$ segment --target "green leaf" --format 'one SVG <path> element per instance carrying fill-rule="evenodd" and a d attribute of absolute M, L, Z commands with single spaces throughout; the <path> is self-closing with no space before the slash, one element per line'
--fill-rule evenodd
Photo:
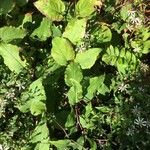
<path fill-rule="evenodd" d="M 45 122 L 44 124 L 40 124 L 37 126 L 36 127 L 32 134 L 31 134 L 30 138 L 30 142 L 33 143 L 41 142 L 42 140 L 46 140 L 47 139 L 49 135 L 49 131 L 47 126 Z"/>
<path fill-rule="evenodd" d="M 89 99 L 90 100 L 94 97 L 98 90 L 101 94 L 100 90 L 104 83 L 105 77 L 103 74 L 102 76 L 90 78 L 90 84 L 87 90 L 87 93 L 85 97 Z M 105 93 L 107 91 L 105 90 L 103 91 L 101 91 Z"/>
<path fill-rule="evenodd" d="M 30 110 L 33 115 L 38 115 L 43 113 L 46 109 L 45 103 L 46 97 L 44 88 L 42 84 L 42 79 L 39 79 L 35 81 L 30 85 L 29 90 L 31 92 L 31 96 L 32 96 L 30 100 L 31 101 Z"/>
<path fill-rule="evenodd" d="M 80 101 L 82 97 L 82 86 L 80 85 L 81 84 L 76 81 L 72 79 L 71 80 L 71 84 L 73 85 L 70 89 L 67 94 L 69 102 L 70 105 L 74 105 L 79 102 L 80 102 Z"/>
<path fill-rule="evenodd" d="M 16 72 L 14 73 L 18 73 L 26 66 L 26 62 L 21 60 L 20 55 L 19 57 L 19 52 L 20 48 L 14 45 L 2 43 L 0 43 L 0 54 L 3 58 L 4 59 L 4 63 L 7 65 L 10 70 Z"/>
<path fill-rule="evenodd" d="M 65 81 L 68 86 L 70 86 L 75 85 L 72 83 L 72 79 L 79 83 L 80 83 L 83 77 L 82 72 L 80 66 L 76 63 L 70 63 L 67 67 L 65 73 Z"/>
<path fill-rule="evenodd" d="M 95 10 L 94 6 L 96 5 L 96 1 L 98 0 L 79 0 L 75 8 L 75 10 L 77 17 L 87 17 L 91 15 Z"/>
<path fill-rule="evenodd" d="M 97 27 L 92 31 L 91 36 L 92 34 L 91 38 L 92 36 L 91 40 L 95 42 L 96 41 L 98 43 L 103 43 L 111 41 L 112 37 L 112 34 L 110 29 L 105 25 L 102 25 Z"/>
<path fill-rule="evenodd" d="M 103 83 L 98 90 L 98 94 L 106 95 L 105 94 L 105 93 L 110 92 L 108 87 Z"/>
<path fill-rule="evenodd" d="M 111 109 L 110 108 L 106 106 L 101 106 L 103 107 L 94 107 L 97 109 L 101 112 L 103 113 L 107 113 L 111 112 Z"/>
<path fill-rule="evenodd" d="M 42 140 L 41 142 L 37 144 L 34 150 L 49 150 L 50 144 L 48 140 Z"/>
<path fill-rule="evenodd" d="M 3 14 L 7 14 L 8 13 L 12 10 L 15 5 L 14 1 L 12 0 L 0 0 L 0 15 Z"/>
<path fill-rule="evenodd" d="M 57 37 L 53 39 L 52 43 L 52 47 L 51 54 L 53 58 L 58 64 L 63 66 L 67 65 L 67 61 L 72 60 L 74 59 L 75 55 L 75 53 L 71 44 L 68 40 L 64 38 Z"/>
<path fill-rule="evenodd" d="M 52 33 L 51 34 L 50 26 L 51 28 L 51 23 L 47 18 L 43 18 L 43 19 L 40 25 L 37 29 L 35 29 L 31 35 L 31 37 L 36 38 L 36 36 L 39 40 L 44 41 L 49 37 L 50 37 Z"/>
<path fill-rule="evenodd" d="M 63 37 L 65 37 L 69 39 L 74 45 L 79 42 L 80 42 L 82 38 L 83 38 L 85 34 L 86 24 L 86 19 L 74 19 L 70 21 L 69 22 L 66 28 L 64 34 L 63 32 Z"/>
<path fill-rule="evenodd" d="M 25 30 L 18 28 L 17 28 L 10 26 L 6 26 L 1 28 L 0 29 L 0 38 L 2 41 L 7 43 L 13 40 L 17 39 L 21 39 L 25 37 L 26 35 L 26 34 Z"/>
<path fill-rule="evenodd" d="M 76 62 L 80 64 L 82 69 L 88 69 L 92 67 L 97 59 L 98 56 L 101 51 L 101 49 L 99 48 L 92 48 L 88 50 L 83 52 L 78 52 L 76 56 L 75 61 Z"/>
<path fill-rule="evenodd" d="M 67 148 L 71 142 L 70 140 L 58 140 L 56 141 L 50 141 L 50 144 L 54 145 L 58 150 L 62 150 Z"/>
<path fill-rule="evenodd" d="M 80 122 L 83 128 L 90 129 L 92 130 L 93 126 L 94 128 L 94 123 L 92 122 L 93 121 L 88 118 L 84 118 L 80 116 L 79 119 L 80 117 Z"/>
<path fill-rule="evenodd" d="M 90 150 L 96 150 L 97 148 L 97 144 L 93 139 L 89 138 L 87 139 L 90 144 L 90 148 L 91 146 Z"/>
<path fill-rule="evenodd" d="M 46 111 L 46 107 L 45 103 L 46 97 L 44 88 L 42 84 L 42 80 L 40 77 L 39 79 L 35 81 L 31 84 L 30 85 L 28 91 L 22 94 L 21 98 L 23 105 L 22 103 L 19 107 L 18 105 L 20 111 L 25 112 L 31 111 L 31 115 L 32 114 L 36 116 L 40 114 L 41 114 Z"/>
<path fill-rule="evenodd" d="M 25 29 L 27 29 L 28 25 L 28 23 L 32 23 L 32 13 L 26 13 L 24 16 L 22 23 L 19 27 Z"/>
<path fill-rule="evenodd" d="M 114 66 L 116 66 L 119 72 L 125 74 L 126 70 L 134 70 L 138 61 L 137 57 L 132 53 L 128 50 L 124 49 L 126 48 L 118 49 L 117 47 L 113 47 L 111 44 L 111 46 L 107 48 L 106 53 L 103 55 L 102 60 L 107 64 Z"/>
<path fill-rule="evenodd" d="M 129 16 L 129 10 L 131 10 L 131 4 L 126 4 L 128 5 L 124 5 L 121 9 L 120 14 L 121 18 L 125 21 Z"/>
<path fill-rule="evenodd" d="M 143 45 L 144 49 L 143 47 L 142 53 L 146 54 L 150 53 L 150 40 L 148 40 L 144 42 Z"/>
<path fill-rule="evenodd" d="M 65 127 L 68 128 L 74 127 L 76 123 L 76 120 L 73 109 L 71 109 L 71 111 L 67 118 L 67 120 L 65 124 Z"/>
<path fill-rule="evenodd" d="M 63 2 L 60 0 L 38 0 L 38 1 L 34 3 L 34 4 L 38 10 L 48 18 L 53 21 L 61 21 L 63 18 L 62 14 L 63 14 L 65 10 L 65 6 Z"/>
<path fill-rule="evenodd" d="M 52 32 L 52 36 L 55 38 L 56 37 L 61 37 L 62 35 L 61 30 L 58 28 L 60 27 L 58 27 L 53 24 L 51 28 Z"/>

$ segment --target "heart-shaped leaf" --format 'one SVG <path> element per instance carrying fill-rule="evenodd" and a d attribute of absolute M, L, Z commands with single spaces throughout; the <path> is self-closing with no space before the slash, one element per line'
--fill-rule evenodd
<path fill-rule="evenodd" d="M 98 56 L 101 51 L 101 49 L 99 48 L 92 48 L 86 51 L 77 53 L 75 60 L 76 63 L 77 61 L 80 65 L 82 69 L 87 69 L 91 68 L 94 64 Z"/>
<path fill-rule="evenodd" d="M 84 36 L 85 35 L 86 23 L 86 19 L 74 19 L 70 21 L 67 26 L 64 33 L 63 32 L 63 37 L 65 37 L 69 39 L 73 44 L 76 44 L 81 41 L 81 40 Z"/>
<path fill-rule="evenodd" d="M 52 43 L 52 47 L 51 54 L 53 58 L 59 65 L 63 65 L 63 66 L 67 65 L 67 61 L 72 60 L 74 59 L 75 55 L 75 53 L 71 44 L 67 39 L 59 37 L 57 37 L 53 39 Z"/>

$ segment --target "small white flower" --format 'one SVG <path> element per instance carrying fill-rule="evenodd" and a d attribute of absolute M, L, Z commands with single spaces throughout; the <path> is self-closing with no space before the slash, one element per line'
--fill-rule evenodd
<path fill-rule="evenodd" d="M 129 136 L 132 136 L 134 134 L 134 130 L 135 129 L 129 128 L 126 134 Z"/>
<path fill-rule="evenodd" d="M 19 91 L 23 89 L 25 89 L 25 83 L 17 82 L 16 85 L 16 87 L 20 88 L 19 89 Z"/>
<path fill-rule="evenodd" d="M 119 91 L 124 92 L 124 91 L 127 92 L 128 85 L 123 83 L 121 83 L 121 84 L 118 88 Z"/>
<path fill-rule="evenodd" d="M 35 21 L 33 21 L 32 24 L 35 24 Z"/>
<path fill-rule="evenodd" d="M 82 52 L 83 51 L 87 48 L 86 47 L 84 43 L 80 44 L 78 47 L 77 45 L 76 51 Z"/>
<path fill-rule="evenodd" d="M 144 118 L 140 118 L 139 115 L 137 119 L 135 119 L 134 124 L 139 125 L 137 126 L 143 127 L 147 125 L 147 121 L 144 121 Z"/>
<path fill-rule="evenodd" d="M 140 92 L 144 92 L 144 88 L 142 87 L 138 87 L 138 89 Z"/>
<path fill-rule="evenodd" d="M 132 113 L 135 115 L 139 115 L 138 116 L 140 115 L 140 110 L 137 105 L 133 107 L 135 108 L 132 109 Z"/>
<path fill-rule="evenodd" d="M 141 69 L 143 72 L 147 72 L 149 70 L 149 66 L 147 64 L 141 63 L 140 65 Z"/>
<path fill-rule="evenodd" d="M 13 93 L 7 92 L 6 94 L 6 98 L 11 99 L 13 99 L 15 97 L 15 93 Z"/>
<path fill-rule="evenodd" d="M 129 11 L 128 14 L 129 17 L 134 18 L 136 17 L 136 11 Z"/>

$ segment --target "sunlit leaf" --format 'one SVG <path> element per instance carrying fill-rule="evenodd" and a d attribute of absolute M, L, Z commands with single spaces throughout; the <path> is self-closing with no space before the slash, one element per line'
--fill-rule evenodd
<path fill-rule="evenodd" d="M 112 34 L 110 29 L 105 25 L 100 25 L 98 26 L 93 30 L 91 34 L 92 36 L 91 40 L 96 41 L 98 43 L 103 43 L 111 41 L 112 37 Z"/>
<path fill-rule="evenodd" d="M 54 21 L 61 21 L 63 18 L 63 14 L 65 10 L 65 6 L 63 2 L 60 0 L 38 0 L 38 1 L 34 3 L 34 4 L 39 11 L 51 20 Z"/>
<path fill-rule="evenodd" d="M 51 24 L 51 23 L 47 18 L 43 18 L 43 19 L 40 25 L 37 29 L 35 29 L 31 35 L 31 37 L 36 38 L 37 38 L 42 41 L 44 41 L 49 37 L 50 37 L 52 33 L 51 32 L 51 28 L 50 30 Z"/>
<path fill-rule="evenodd" d="M 101 49 L 99 48 L 92 48 L 88 50 L 83 52 L 78 52 L 76 56 L 75 61 L 76 62 L 80 64 L 82 69 L 88 69 L 92 67 L 97 59 L 99 54 L 101 51 Z"/>
<path fill-rule="evenodd" d="M 34 130 L 30 137 L 30 142 L 33 143 L 40 142 L 45 139 L 47 139 L 49 135 L 49 131 L 47 126 L 45 122 L 44 124 L 41 124 L 37 125 L 37 126 Z"/>
<path fill-rule="evenodd" d="M 50 141 L 50 144 L 54 145 L 58 150 L 60 150 L 64 149 L 69 146 L 69 144 L 72 142 L 69 140 L 58 140 L 56 141 Z"/>
<path fill-rule="evenodd" d="M 81 40 L 84 36 L 85 35 L 86 23 L 86 19 L 74 19 L 70 21 L 69 22 L 66 28 L 64 34 L 63 32 L 63 37 L 65 37 L 69 39 L 73 44 L 75 44 L 81 41 Z"/>
<path fill-rule="evenodd" d="M 80 83 L 83 77 L 82 72 L 80 66 L 76 63 L 72 63 L 68 65 L 65 72 L 65 81 L 68 86 L 72 86 L 73 85 L 72 80 L 72 79 L 78 82 L 79 83 Z"/>
<path fill-rule="evenodd" d="M 23 92 L 21 98 L 22 102 L 23 103 L 18 106 L 18 107 L 20 111 L 25 112 L 31 111 L 31 115 L 32 114 L 36 116 L 41 114 L 46 111 L 46 107 L 45 103 L 46 97 L 44 88 L 42 84 L 42 79 L 40 78 L 38 79 L 31 84 L 30 85 L 28 91 L 24 93 Z"/>
<path fill-rule="evenodd" d="M 25 30 L 18 28 L 17 28 L 10 26 L 7 26 L 0 28 L 0 40 L 4 41 L 2 42 L 7 42 L 7 43 L 13 40 L 18 39 L 23 39 L 26 35 L 27 34 Z"/>
<path fill-rule="evenodd" d="M 82 97 L 82 87 L 80 83 L 72 79 L 71 78 L 71 82 L 73 86 L 71 87 L 67 94 L 69 102 L 70 105 L 74 105 L 79 102 L 80 102 L 80 101 Z"/>
<path fill-rule="evenodd" d="M 34 149 L 35 150 L 49 150 L 50 145 L 48 140 L 44 140 L 42 141 L 40 142 L 42 143 L 38 143 Z"/>
<path fill-rule="evenodd" d="M 87 93 L 85 97 L 89 99 L 90 100 L 96 95 L 99 90 L 100 95 L 101 94 L 105 94 L 104 93 L 109 90 L 106 89 L 106 91 L 103 86 L 104 86 L 104 83 L 105 77 L 103 74 L 102 76 L 90 78 L 90 84 L 88 88 L 87 89 Z M 102 91 L 101 89 L 102 87 Z"/>
<path fill-rule="evenodd" d="M 87 17 L 91 15 L 95 10 L 94 6 L 96 5 L 96 1 L 98 0 L 79 0 L 75 8 L 76 15 L 79 17 Z"/>
<path fill-rule="evenodd" d="M 26 62 L 24 60 L 23 62 L 19 55 L 19 52 L 20 48 L 14 45 L 10 44 L 0 43 L 0 54 L 3 58 L 4 59 L 4 63 L 7 65 L 10 70 L 16 72 L 14 73 L 18 73 L 26 66 Z"/>
<path fill-rule="evenodd" d="M 64 38 L 57 37 L 53 39 L 52 43 L 52 47 L 51 54 L 53 58 L 59 65 L 63 65 L 63 66 L 67 65 L 67 61 L 73 60 L 75 56 L 75 53 L 71 44 L 68 40 Z"/>
<path fill-rule="evenodd" d="M 150 53 L 150 40 L 148 40 L 143 43 L 143 47 L 144 47 L 142 52 L 145 54 Z"/>

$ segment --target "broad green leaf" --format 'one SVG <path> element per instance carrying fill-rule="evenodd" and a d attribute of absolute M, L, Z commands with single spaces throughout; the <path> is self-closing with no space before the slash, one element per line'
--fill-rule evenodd
<path fill-rule="evenodd" d="M 35 150 L 49 150 L 50 144 L 48 140 L 43 140 L 39 143 L 38 143 L 34 149 Z"/>
<path fill-rule="evenodd" d="M 44 102 L 46 99 L 45 91 L 43 86 L 42 83 L 42 79 L 39 79 L 35 81 L 30 85 L 29 90 L 31 92 L 31 96 L 32 96 L 30 99 L 31 103 L 30 108 L 31 113 L 34 115 L 38 115 L 43 113 L 46 109 L 45 102 Z"/>
<path fill-rule="evenodd" d="M 7 43 L 13 40 L 17 39 L 21 39 L 25 37 L 26 35 L 26 34 L 25 30 L 18 28 L 17 28 L 10 26 L 7 26 L 0 28 L 0 40 Z"/>
<path fill-rule="evenodd" d="M 104 83 L 105 77 L 103 74 L 102 76 L 90 78 L 90 84 L 87 90 L 87 93 L 85 97 L 90 100 L 95 96 L 96 93 L 97 95 L 97 91 L 102 87 Z M 104 90 L 103 92 L 105 92 Z"/>
<path fill-rule="evenodd" d="M 143 48 L 144 46 L 142 53 L 146 54 L 149 53 L 150 53 L 150 40 L 145 41 L 143 44 Z"/>
<path fill-rule="evenodd" d="M 73 86 L 71 87 L 67 94 L 69 102 L 70 105 L 74 105 L 79 102 L 80 102 L 80 101 L 82 97 L 82 87 L 80 83 L 72 79 L 71 78 L 71 82 Z"/>
<path fill-rule="evenodd" d="M 83 128 L 90 129 L 92 130 L 93 126 L 94 128 L 94 123 L 88 118 L 86 119 L 80 116 L 79 119 L 80 117 L 80 122 Z"/>
<path fill-rule="evenodd" d="M 90 148 L 91 146 L 90 150 L 96 150 L 97 148 L 97 144 L 93 139 L 89 138 L 87 139 L 90 144 Z"/>
<path fill-rule="evenodd" d="M 50 30 L 51 24 L 51 23 L 47 18 L 43 18 L 43 19 L 40 25 L 37 29 L 35 29 L 31 35 L 31 37 L 32 37 L 36 38 L 36 36 L 39 40 L 44 41 L 49 37 L 50 37 L 52 33 L 51 32 L 51 28 Z"/>
<path fill-rule="evenodd" d="M 44 88 L 42 84 L 42 80 L 40 77 L 39 79 L 35 81 L 31 84 L 30 85 L 28 91 L 24 93 L 22 93 L 21 100 L 22 100 L 22 104 L 19 106 L 18 107 L 20 111 L 25 112 L 31 111 L 31 115 L 32 114 L 36 116 L 43 113 L 44 111 L 45 113 L 46 107 L 45 103 L 46 97 Z"/>
<path fill-rule="evenodd" d="M 37 100 L 39 101 L 32 100 L 30 107 L 31 114 L 32 114 L 36 116 L 43 113 L 44 111 L 45 113 L 46 108 L 45 103 L 42 103 L 44 102 Z M 36 98 L 36 97 L 35 96 L 35 98 Z"/>
<path fill-rule="evenodd" d="M 67 120 L 65 124 L 65 127 L 68 128 L 74 127 L 76 123 L 76 120 L 73 109 L 71 109 L 71 111 L 67 118 Z"/>
<path fill-rule="evenodd" d="M 99 88 L 98 90 L 98 94 L 106 95 L 105 94 L 105 93 L 110 92 L 108 87 L 103 83 Z"/>
<path fill-rule="evenodd" d="M 82 72 L 80 66 L 76 63 L 70 63 L 67 67 L 65 73 L 65 81 L 68 86 L 70 86 L 75 85 L 71 82 L 72 80 L 72 79 L 78 82 L 79 83 L 80 83 L 83 77 Z"/>
<path fill-rule="evenodd" d="M 65 37 L 69 39 L 73 44 L 75 44 L 81 41 L 81 40 L 84 36 L 85 35 L 86 23 L 86 19 L 74 19 L 70 21 L 69 22 L 66 28 L 64 34 L 63 32 L 63 37 Z"/>
<path fill-rule="evenodd" d="M 96 5 L 96 1 L 98 0 L 79 0 L 75 8 L 76 15 L 79 17 L 87 17 L 91 15 L 95 10 L 94 6 Z"/>
<path fill-rule="evenodd" d="M 63 66 L 67 65 L 67 61 L 73 60 L 75 56 L 75 53 L 71 44 L 68 40 L 64 38 L 57 37 L 53 39 L 52 43 L 52 47 L 51 54 L 53 58 L 58 64 Z"/>
<path fill-rule="evenodd" d="M 61 30 L 58 28 L 60 27 L 58 27 L 53 24 L 51 28 L 52 32 L 52 37 L 55 37 L 53 38 L 57 37 L 61 37 L 62 35 Z"/>
<path fill-rule="evenodd" d="M 65 10 L 65 6 L 63 2 L 60 0 L 38 0 L 38 1 L 34 3 L 34 4 L 38 10 L 48 18 L 53 21 L 61 21 L 63 18 L 63 14 Z"/>
<path fill-rule="evenodd" d="M 49 140 L 50 144 L 51 144 L 55 146 L 58 150 L 62 150 L 67 148 L 71 142 L 70 140 L 65 140 L 64 138 L 64 140 L 50 141 Z"/>
<path fill-rule="evenodd" d="M 88 69 L 92 67 L 97 59 L 98 56 L 101 51 L 101 49 L 99 48 L 92 48 L 88 50 L 83 52 L 78 52 L 76 56 L 75 61 L 76 62 L 80 64 L 82 69 Z"/>
<path fill-rule="evenodd" d="M 26 66 L 26 62 L 21 60 L 20 55 L 19 57 L 19 52 L 20 48 L 14 45 L 2 43 L 0 43 L 0 54 L 3 58 L 4 59 L 4 63 L 7 65 L 10 70 L 16 72 L 14 73 L 18 73 Z"/>
<path fill-rule="evenodd" d="M 125 21 L 129 16 L 129 10 L 131 10 L 131 4 L 126 4 L 128 5 L 124 5 L 121 9 L 120 14 L 121 18 Z"/>
<path fill-rule="evenodd" d="M 15 2 L 12 0 L 0 0 L 0 16 L 2 14 L 6 14 L 10 12 L 13 8 L 15 6 Z"/>
<path fill-rule="evenodd" d="M 91 34 L 92 35 L 91 38 L 92 36 L 91 40 L 95 42 L 96 41 L 98 43 L 103 43 L 111 41 L 112 37 L 112 34 L 110 29 L 105 25 L 100 25 L 94 29 Z"/>
<path fill-rule="evenodd" d="M 36 127 L 32 134 L 31 134 L 30 138 L 30 142 L 33 143 L 41 142 L 42 140 L 46 140 L 47 139 L 49 135 L 49 131 L 47 126 L 45 122 L 44 124 L 40 124 L 37 126 Z"/>

